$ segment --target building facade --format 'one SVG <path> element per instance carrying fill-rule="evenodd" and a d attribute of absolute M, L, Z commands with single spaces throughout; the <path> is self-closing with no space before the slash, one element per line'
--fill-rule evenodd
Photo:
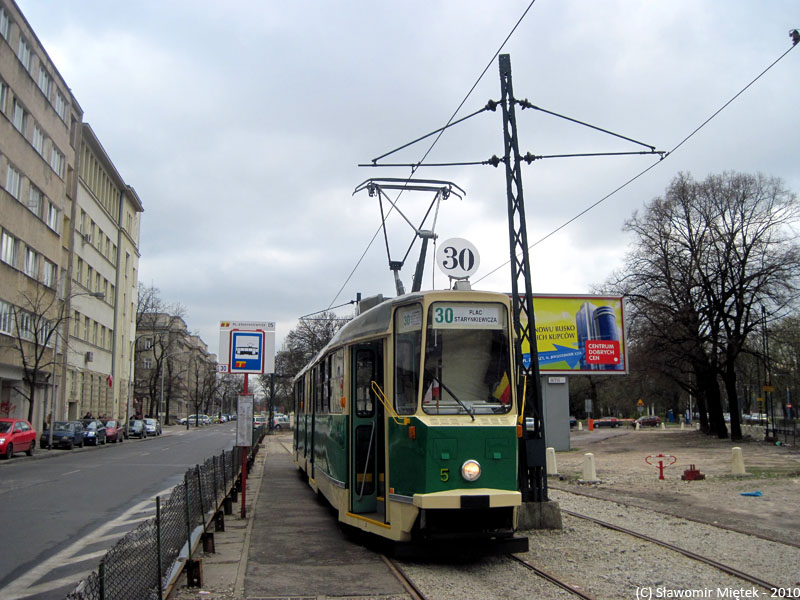
<path fill-rule="evenodd" d="M 199 337 L 190 333 L 182 316 L 158 312 L 139 314 L 137 328 L 134 406 L 133 415 L 160 417 L 164 423 L 170 424 L 195 412 L 197 406 L 201 412 L 212 406 L 217 392 L 216 379 L 216 355 L 209 353 L 206 343 Z"/>
<path fill-rule="evenodd" d="M 65 384 L 60 400 L 65 418 L 74 419 L 90 414 L 96 417 L 113 418 L 124 421 L 129 410 L 132 341 L 135 337 L 135 310 L 138 281 L 138 247 L 140 218 L 143 208 L 135 190 L 124 182 L 91 127 L 83 123 L 73 232 L 73 249 L 69 275 L 70 326 L 65 334 L 68 340 L 65 373 Z"/>
<path fill-rule="evenodd" d="M 3 239 L 0 260 L 0 416 L 30 418 L 36 425 L 44 419 L 44 405 L 56 376 L 52 366 L 58 337 L 54 332 L 64 318 L 65 266 L 69 264 L 71 221 L 72 207 L 76 191 L 76 164 L 81 132 L 82 110 L 37 37 L 14 2 L 2 0 L 0 4 L 0 169 L 0 235 Z"/>
<path fill-rule="evenodd" d="M 89 125 L 84 123 L 82 110 L 14 0 L 0 0 L 0 219 L 1 254 L 0 259 L 0 416 L 30 418 L 37 431 L 48 415 L 58 420 L 79 418 L 88 413 L 123 419 L 127 412 L 131 388 L 138 281 L 139 233 L 142 204 L 134 189 L 125 183 Z"/>

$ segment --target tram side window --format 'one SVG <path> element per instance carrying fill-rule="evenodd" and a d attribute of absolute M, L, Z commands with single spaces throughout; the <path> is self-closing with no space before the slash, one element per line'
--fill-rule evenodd
<path fill-rule="evenodd" d="M 374 413 L 374 406 L 373 393 L 371 389 L 371 383 L 375 377 L 375 355 L 373 351 L 368 349 L 359 349 L 356 353 L 356 363 L 355 367 L 356 373 L 356 394 L 355 403 L 356 413 L 358 417 L 371 417 Z"/>
<path fill-rule="evenodd" d="M 320 382 L 320 366 L 315 366 L 312 371 L 312 394 L 315 407 L 315 413 L 319 415 L 322 411 L 322 396 Z"/>
<path fill-rule="evenodd" d="M 395 314 L 395 334 L 394 357 L 395 365 L 394 388 L 394 401 L 395 411 L 399 414 L 413 414 L 416 410 L 419 385 L 421 354 L 422 322 L 422 307 L 418 304 L 398 308 Z"/>
<path fill-rule="evenodd" d="M 297 414 L 303 414 L 305 411 L 303 389 L 304 391 L 304 379 L 299 379 L 295 384 L 295 409 Z"/>
<path fill-rule="evenodd" d="M 344 350 L 340 349 L 331 355 L 330 370 L 330 375 L 331 393 L 330 400 L 332 413 L 343 413 L 342 400 L 344 396 Z"/>

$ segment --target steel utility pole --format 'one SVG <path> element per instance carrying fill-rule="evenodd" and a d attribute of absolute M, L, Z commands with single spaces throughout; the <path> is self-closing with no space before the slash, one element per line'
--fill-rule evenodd
<path fill-rule="evenodd" d="M 543 424 L 542 401 L 534 318 L 531 277 L 519 150 L 511 72 L 510 55 L 502 53 L 499 57 L 499 67 L 501 84 L 504 143 L 508 208 L 513 312 L 517 366 L 517 398 L 524 406 L 522 424 L 526 424 L 525 417 L 529 416 L 535 419 L 532 431 L 523 426 L 523 435 L 519 443 L 519 483 L 523 502 L 547 502 L 546 455 Z M 525 341 L 529 344 L 530 352 L 526 360 L 522 352 Z"/>

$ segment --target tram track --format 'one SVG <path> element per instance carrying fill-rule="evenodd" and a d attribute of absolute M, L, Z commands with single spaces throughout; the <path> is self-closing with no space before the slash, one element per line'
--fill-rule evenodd
<path fill-rule="evenodd" d="M 562 589 L 575 595 L 576 596 L 585 600 L 596 600 L 594 596 L 583 590 L 580 587 L 572 585 L 552 574 L 513 554 L 508 554 L 507 557 L 522 565 L 533 572 L 538 576 L 544 579 Z"/>
<path fill-rule="evenodd" d="M 643 506 L 634 502 L 627 502 L 617 498 L 608 498 L 601 495 L 572 489 L 549 482 L 548 484 L 549 488 L 561 492 L 600 501 L 611 502 L 622 506 L 636 508 L 646 510 L 663 515 L 682 519 L 703 525 L 711 526 L 715 528 L 740 534 L 752 536 L 763 540 L 797 548 L 800 548 L 800 542 L 795 542 L 785 539 L 777 539 L 768 535 L 749 529 L 724 524 L 694 517 L 665 510 L 660 510 L 647 506 Z"/>
<path fill-rule="evenodd" d="M 780 586 L 757 577 L 708 557 L 696 553 L 676 545 L 633 530 L 573 511 L 561 508 L 562 513 L 591 522 L 611 530 L 626 534 L 673 551 L 694 560 L 713 567 L 728 574 L 748 582 L 762 587 L 768 590 L 781 588 Z"/>

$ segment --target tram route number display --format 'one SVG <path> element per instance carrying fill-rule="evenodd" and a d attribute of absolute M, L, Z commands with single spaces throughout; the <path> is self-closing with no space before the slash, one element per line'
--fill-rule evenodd
<path fill-rule="evenodd" d="M 433 308 L 433 327 L 439 329 L 502 329 L 500 305 L 484 304 L 462 304 L 434 303 Z"/>
<path fill-rule="evenodd" d="M 478 269 L 480 264 L 480 259 L 479 254 L 475 246 L 467 240 L 460 238 L 452 238 L 447 240 L 437 249 L 436 256 L 436 262 L 442 272 L 455 279 L 463 279 L 468 277 L 475 273 Z"/>

